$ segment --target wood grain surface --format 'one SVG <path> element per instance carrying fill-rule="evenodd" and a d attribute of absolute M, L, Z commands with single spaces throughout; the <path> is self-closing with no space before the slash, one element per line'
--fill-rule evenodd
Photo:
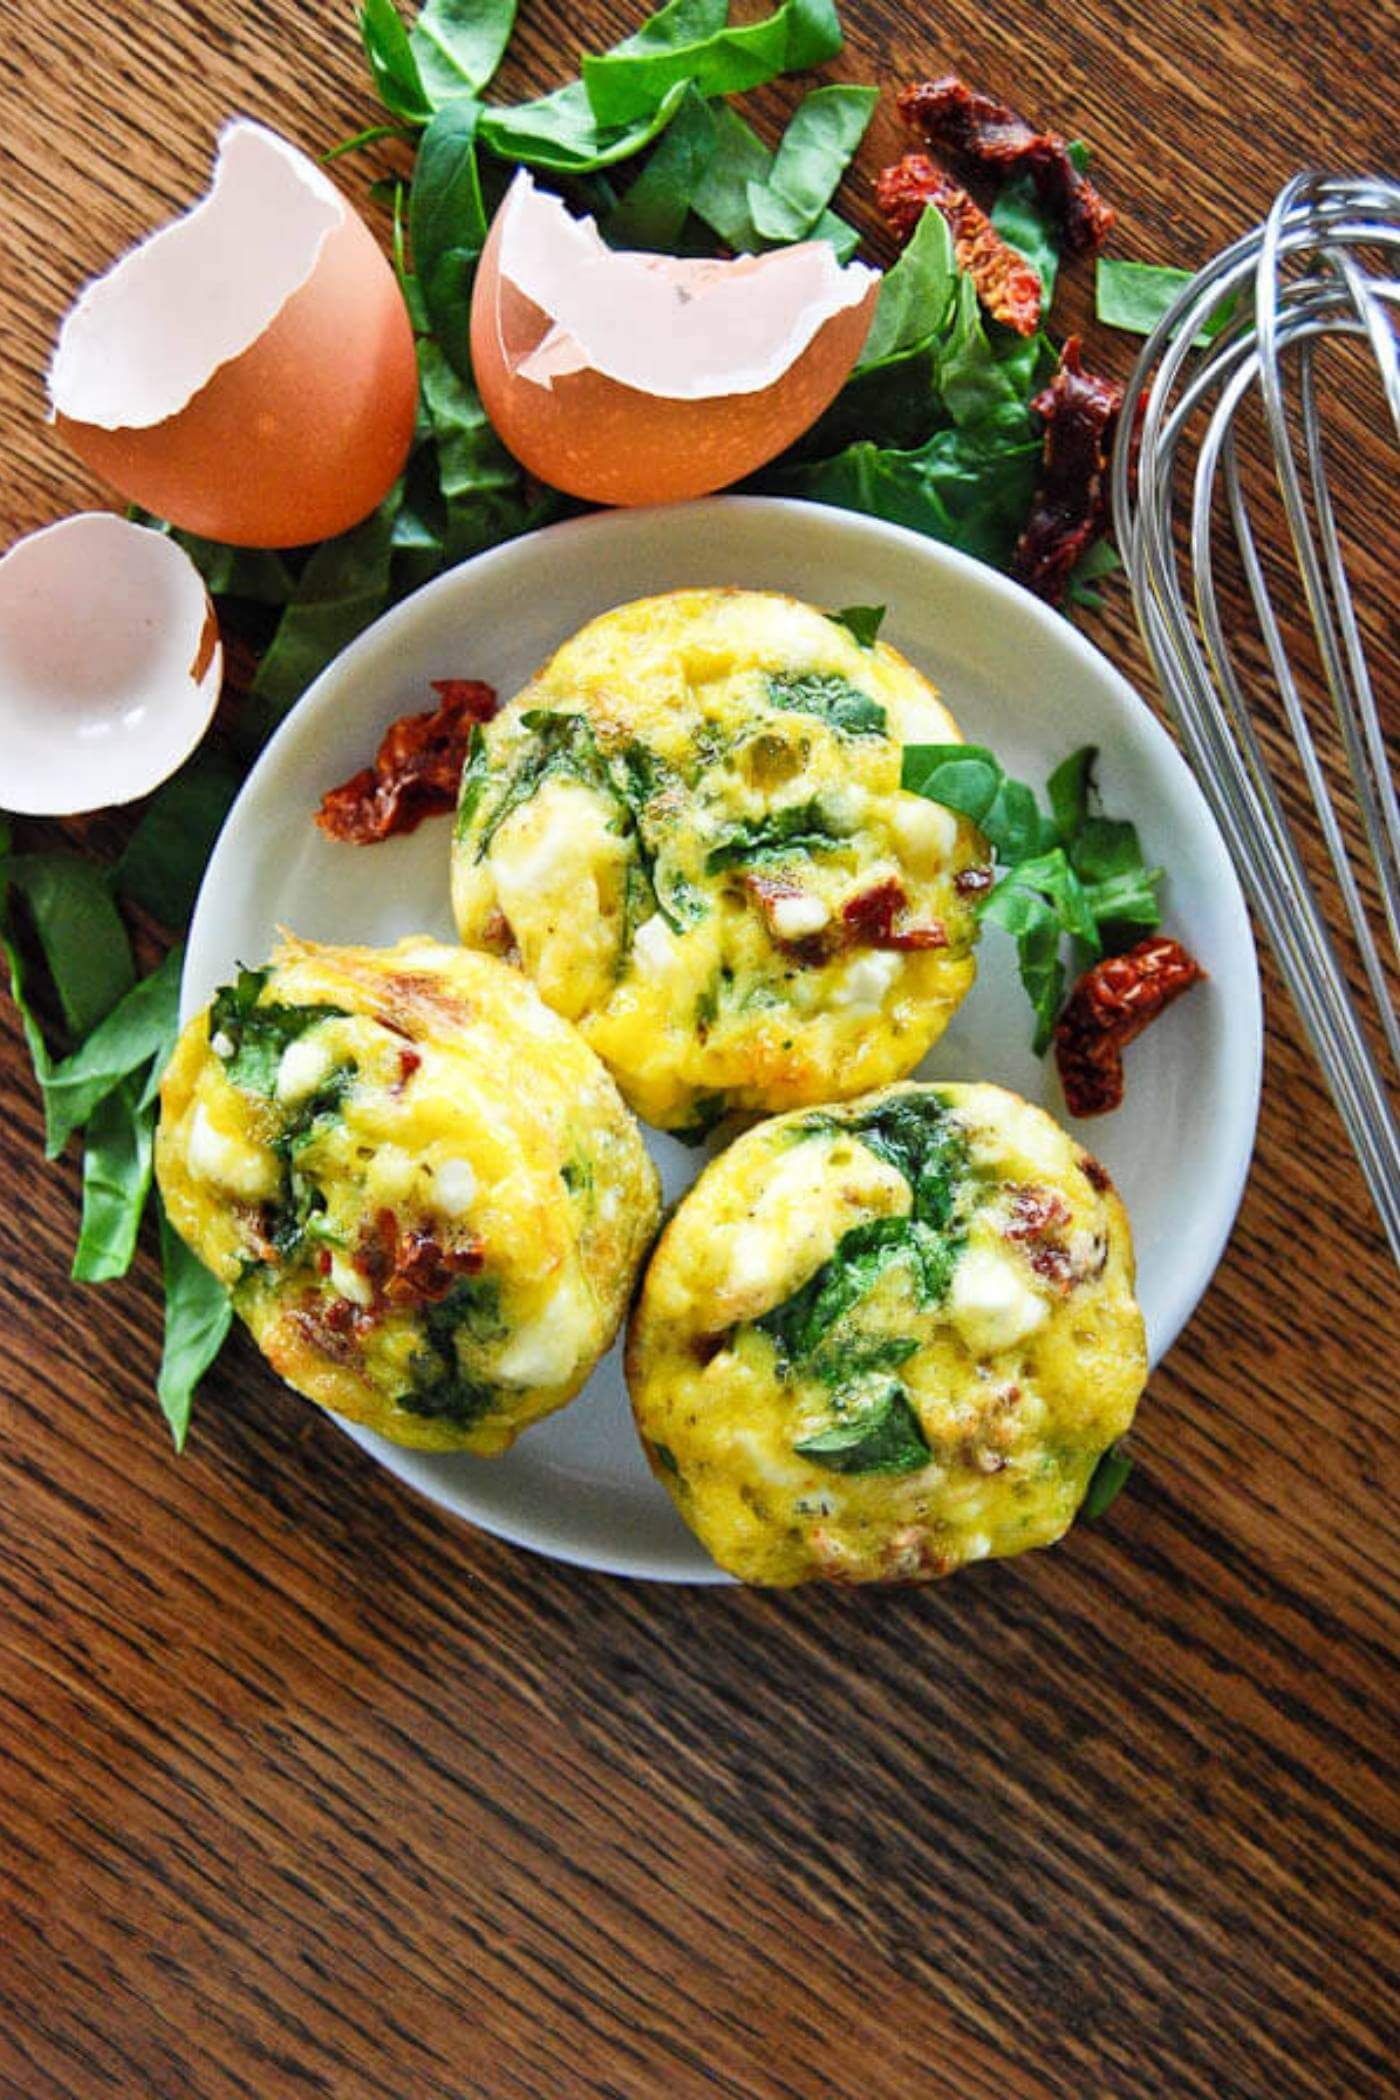
<path fill-rule="evenodd" d="M 43 1167 L 39 1108 L 12 1013 L 3 1013 L 0 1238 L 0 2092 L 6 2100 L 304 2095 L 415 2100 L 790 2096 L 790 2100 L 1222 2100 L 1396 2093 L 1394 1423 L 1399 1329 L 1393 1271 L 1286 1001 L 1268 972 L 1269 1056 L 1259 1155 L 1234 1239 L 1211 1292 L 1143 1403 L 1134 1480 L 1108 1520 L 1047 1554 L 981 1568 L 925 1592 L 777 1596 L 636 1586 L 555 1567 L 440 1519 L 233 1346 L 202 1397 L 186 1457 L 175 1464 L 151 1397 L 160 1315 L 150 1249 L 126 1283 L 83 1292 L 66 1281 L 77 1210 L 76 1164 Z M 1 368 L 6 536 L 103 496 L 42 425 L 42 373 L 56 320 L 79 280 L 201 186 L 219 119 L 247 110 L 319 149 L 374 116 L 347 0 L 19 3 L 8 8 L 1 130 L 9 262 Z M 999 0 L 922 10 L 860 0 L 836 74 L 895 85 L 953 65 L 1093 144 L 1121 221 L 1117 252 L 1191 263 L 1254 220 L 1296 165 L 1379 166 L 1393 149 L 1394 13 L 1353 0 L 1032 10 Z M 529 0 L 502 91 L 552 84 L 636 17 L 620 0 Z M 1359 424 L 1349 478 L 1376 549 L 1370 624 L 1395 694 L 1394 496 Z M 1147 688 L 1123 590 L 1115 588 L 1095 636 Z M 842 203 L 868 220 L 867 175 L 897 142 L 886 107 Z M 1132 351 L 1120 337 L 1094 349 L 1122 372 Z M 793 95 L 758 98 L 775 122 Z"/>

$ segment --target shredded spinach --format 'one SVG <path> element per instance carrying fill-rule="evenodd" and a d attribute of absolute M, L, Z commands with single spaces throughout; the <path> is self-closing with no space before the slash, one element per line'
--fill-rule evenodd
<path fill-rule="evenodd" d="M 830 1471 L 845 1474 L 901 1474 L 918 1470 L 929 1462 L 929 1448 L 915 1412 L 902 1388 L 892 1383 L 882 1394 L 859 1405 L 828 1429 L 793 1446 L 797 1454 Z"/>
<path fill-rule="evenodd" d="M 488 1276 L 461 1277 L 440 1301 L 425 1308 L 421 1321 L 426 1346 L 410 1361 L 410 1387 L 397 1396 L 396 1405 L 420 1417 L 449 1419 L 460 1425 L 471 1424 L 488 1412 L 499 1395 L 491 1385 L 465 1375 L 461 1367 L 456 1338 L 461 1331 L 480 1341 L 492 1341 L 502 1335 L 498 1283 Z"/>
<path fill-rule="evenodd" d="M 803 803 L 776 810 L 737 826 L 708 852 L 705 864 L 707 874 L 774 858 L 832 850 L 844 843 L 844 835 L 836 829 L 816 798 Z"/>
<path fill-rule="evenodd" d="M 767 680 L 769 702 L 781 709 L 811 715 L 838 732 L 849 735 L 886 735 L 887 729 L 886 709 L 837 673 L 772 673 Z"/>
<path fill-rule="evenodd" d="M 1133 1469 L 1133 1459 L 1122 1450 L 1121 1443 L 1115 1443 L 1102 1453 L 1091 1476 L 1079 1513 L 1081 1521 L 1094 1521 L 1105 1513 L 1117 1497 Z"/>
<path fill-rule="evenodd" d="M 278 1069 L 286 1048 L 314 1025 L 326 1019 L 344 1017 L 344 1010 L 329 1004 L 295 1005 L 277 1002 L 261 1003 L 261 994 L 268 981 L 268 972 L 241 969 L 236 980 L 217 991 L 211 1007 L 209 1029 L 211 1044 L 221 1058 L 230 1081 L 244 1091 L 270 1097 L 275 1091 Z"/>

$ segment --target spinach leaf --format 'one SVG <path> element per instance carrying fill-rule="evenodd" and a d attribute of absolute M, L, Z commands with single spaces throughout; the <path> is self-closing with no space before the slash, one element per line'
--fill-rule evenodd
<path fill-rule="evenodd" d="M 477 1420 L 488 1411 L 498 1395 L 490 1385 L 464 1376 L 456 1347 L 459 1330 L 486 1342 L 498 1338 L 504 1331 L 499 1308 L 499 1288 L 493 1277 L 461 1277 L 438 1303 L 425 1307 L 421 1321 L 426 1345 L 410 1362 L 410 1387 L 397 1396 L 396 1404 L 418 1417 L 449 1419 L 464 1426 Z"/>
<path fill-rule="evenodd" d="M 614 788 L 586 717 L 579 713 L 534 709 L 521 716 L 522 725 L 531 731 L 533 738 L 511 778 L 507 781 L 478 832 L 474 858 L 478 863 L 485 858 L 498 831 L 515 811 L 533 799 L 548 779 L 555 777 L 571 778 L 612 797 Z"/>
<path fill-rule="evenodd" d="M 929 1460 L 929 1447 L 909 1400 L 899 1385 L 891 1385 L 883 1394 L 853 1410 L 831 1428 L 794 1446 L 795 1453 L 828 1470 L 843 1474 L 901 1474 L 921 1469 Z"/>
<path fill-rule="evenodd" d="M 528 496 L 522 470 L 495 434 L 475 389 L 451 366 L 439 344 L 426 339 L 418 346 L 423 404 L 435 447 L 437 482 L 442 505 L 443 561 L 448 566 L 534 527 L 559 512 L 562 500 L 552 493 Z"/>
<path fill-rule="evenodd" d="M 178 1027 L 179 982 L 184 949 L 176 945 L 152 974 L 137 982 L 69 1057 L 50 1066 L 44 1085 L 49 1158 L 57 1158 L 72 1133 L 87 1122 L 96 1107 L 126 1078 L 152 1068 L 152 1077 L 142 1098 L 153 1098 L 156 1081 L 173 1045 Z"/>
<path fill-rule="evenodd" d="M 1048 312 L 1052 303 L 1059 265 L 1059 248 L 1056 228 L 1041 206 L 1031 178 L 1023 174 L 1006 185 L 998 195 L 990 214 L 992 224 L 1005 240 L 1037 271 L 1042 287 L 1042 316 Z"/>
<path fill-rule="evenodd" d="M 460 377 L 470 381 L 470 302 L 476 263 L 486 239 L 487 219 L 477 166 L 476 135 L 482 105 L 469 95 L 462 95 L 442 107 L 424 132 L 418 151 L 410 194 L 408 223 L 415 275 L 430 324 L 445 357 Z"/>
<path fill-rule="evenodd" d="M 674 252 L 690 212 L 695 193 L 714 157 L 718 135 L 716 119 L 704 97 L 688 82 L 677 112 L 650 155 L 645 167 L 601 226 L 602 235 L 613 247 L 634 250 Z"/>
<path fill-rule="evenodd" d="M 914 1352 L 918 1344 L 905 1338 L 868 1337 L 841 1325 L 893 1267 L 908 1266 L 916 1297 L 923 1304 L 939 1303 L 948 1286 L 958 1248 L 930 1225 L 910 1216 L 869 1220 L 848 1229 L 833 1254 L 794 1294 L 755 1320 L 754 1326 L 773 1341 L 781 1375 L 802 1371 L 837 1386 L 845 1382 L 872 1349 L 877 1361 L 888 1362 L 891 1339 L 896 1339 L 896 1363 Z"/>
<path fill-rule="evenodd" d="M 857 511 L 908 527 L 1001 568 L 1006 566 L 1023 527 L 1035 489 L 1043 445 L 1026 420 L 1025 434 L 1000 430 L 943 428 L 911 450 L 859 440 L 827 459 L 781 461 L 756 477 L 754 485 L 764 490 Z"/>
<path fill-rule="evenodd" d="M 1196 274 L 1184 269 L 1099 257 L 1096 266 L 1096 317 L 1107 325 L 1144 336 L 1152 334 Z M 1237 302 L 1231 296 L 1215 309 L 1194 339 L 1197 346 L 1211 342 L 1233 318 Z"/>
<path fill-rule="evenodd" d="M 171 1430 L 177 1453 L 184 1447 L 195 1389 L 220 1351 L 233 1317 L 231 1300 L 221 1283 L 194 1255 L 170 1223 L 158 1199 L 165 1299 L 164 1343 L 156 1394 Z"/>
<path fill-rule="evenodd" d="M 833 0 L 784 0 L 774 13 L 758 22 L 729 26 L 717 6 L 691 0 L 673 0 L 637 32 L 604 54 L 583 57 L 582 74 L 589 105 L 600 128 L 629 124 L 655 110 L 662 97 L 677 85 L 692 80 L 706 97 L 731 95 L 767 82 L 781 74 L 818 65 L 841 49 L 842 37 Z"/>
<path fill-rule="evenodd" d="M 302 1005 L 260 1001 L 269 973 L 242 969 L 234 983 L 219 988 L 211 1004 L 209 1031 L 211 1046 L 223 1062 L 230 1082 L 245 1091 L 271 1097 L 275 1091 L 279 1065 L 288 1045 L 322 1020 L 343 1016 L 344 1010 L 328 1004 Z"/>
<path fill-rule="evenodd" d="M 690 200 L 693 211 L 735 253 L 757 252 L 766 245 L 753 220 L 750 204 L 751 185 L 767 186 L 775 157 L 746 123 L 727 105 L 719 102 L 714 109 L 717 136 L 715 151 Z M 811 230 L 811 237 L 829 240 L 840 262 L 848 260 L 860 242 L 857 230 L 828 211 L 822 213 Z"/>
<path fill-rule="evenodd" d="M 477 94 L 489 83 L 500 63 L 513 31 L 516 9 L 515 0 L 427 0 L 407 37 L 427 101 L 439 108 L 454 99 Z"/>
<path fill-rule="evenodd" d="M 169 928 L 182 927 L 188 922 L 211 851 L 241 784 L 241 773 L 230 761 L 214 750 L 201 750 L 152 796 L 112 875 L 117 890 Z"/>
<path fill-rule="evenodd" d="M 908 243 L 882 280 L 872 327 L 856 369 L 858 374 L 882 367 L 908 355 L 940 332 L 947 320 L 958 272 L 951 231 L 941 212 L 934 207 L 926 207 Z"/>
<path fill-rule="evenodd" d="M 403 484 L 401 480 L 372 514 L 348 532 L 317 544 L 307 561 L 272 640 L 263 657 L 250 692 L 264 703 L 273 722 L 294 702 L 331 659 L 390 603 L 390 568 L 394 522 L 402 500 Z"/>
<path fill-rule="evenodd" d="M 801 240 L 812 230 L 834 193 L 869 124 L 878 95 L 876 89 L 837 85 L 817 89 L 804 99 L 790 121 L 776 151 L 766 182 L 752 182 L 747 199 L 755 228 L 766 241 L 787 242 Z"/>
<path fill-rule="evenodd" d="M 426 123 L 433 111 L 409 36 L 393 0 L 362 0 L 360 19 L 361 36 L 373 80 L 382 102 L 393 114 L 412 124 Z"/>
<path fill-rule="evenodd" d="M 814 799 L 743 822 L 708 852 L 705 865 L 707 874 L 769 858 L 831 850 L 843 843 L 843 835 L 835 831 L 818 800 Z"/>
<path fill-rule="evenodd" d="M 849 735 L 886 735 L 888 715 L 882 706 L 837 673 L 772 673 L 767 680 L 769 702 L 782 710 L 803 713 L 823 721 L 835 731 Z M 869 613 L 872 609 L 855 608 L 857 615 Z M 836 615 L 844 624 L 846 616 Z"/>
<path fill-rule="evenodd" d="M 449 1420 L 460 1427 L 470 1426 L 488 1412 L 497 1396 L 492 1387 L 459 1375 L 447 1375 L 440 1377 L 425 1376 L 422 1383 L 411 1385 L 396 1396 L 395 1405 L 417 1417 Z M 413 1369 L 423 1359 L 415 1359 Z"/>
<path fill-rule="evenodd" d="M 888 608 L 882 606 L 850 606 L 828 614 L 835 623 L 844 627 L 860 647 L 870 651 L 873 647 Z"/>
<path fill-rule="evenodd" d="M 1082 1521 L 1093 1521 L 1105 1514 L 1125 1484 L 1133 1468 L 1133 1459 L 1122 1451 L 1121 1441 L 1105 1450 L 1096 1464 L 1078 1514 Z"/>
<path fill-rule="evenodd" d="M 132 986 L 135 975 L 128 935 L 114 906 L 106 877 L 96 864 L 69 852 L 14 855 L 0 860 L 0 891 L 7 882 L 23 897 L 66 1023 L 73 1035 L 81 1037 L 100 1021 Z"/>
<path fill-rule="evenodd" d="M 998 759 L 987 747 L 968 744 L 904 746 L 900 786 L 968 817 L 982 832 L 1004 866 L 1037 854 L 1050 839 L 1033 790 L 1007 776 Z"/>
<path fill-rule="evenodd" d="M 951 1222 L 958 1186 L 966 1170 L 966 1145 L 956 1124 L 937 1094 L 898 1094 L 860 1117 L 852 1127 L 865 1146 L 901 1174 L 911 1187 L 914 1220 L 942 1229 Z"/>
<path fill-rule="evenodd" d="M 96 1283 L 125 1275 L 130 1267 L 152 1177 L 155 1103 L 142 1103 L 139 1078 L 128 1077 L 94 1109 L 84 1133 L 82 1219 L 72 1267 L 74 1280 Z"/>
<path fill-rule="evenodd" d="M 580 174 L 613 165 L 639 152 L 663 131 L 677 113 L 686 94 L 686 79 L 678 79 L 655 106 L 622 127 L 603 126 L 596 118 L 583 82 L 574 81 L 540 98 L 509 108 L 484 108 L 479 126 L 482 142 L 503 159 L 567 174 Z"/>

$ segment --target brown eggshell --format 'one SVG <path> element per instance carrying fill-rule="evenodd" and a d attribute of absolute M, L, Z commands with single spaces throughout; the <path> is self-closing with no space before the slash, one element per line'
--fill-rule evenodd
<path fill-rule="evenodd" d="M 81 458 L 127 498 L 190 532 L 239 545 L 288 548 L 334 535 L 356 524 L 378 505 L 404 466 L 416 418 L 418 378 L 411 324 L 394 273 L 362 221 L 347 204 L 340 221 L 326 233 L 309 273 L 246 349 L 221 364 L 181 409 L 146 427 L 104 428 L 56 410 L 56 425 Z M 169 326 L 179 328 L 182 316 L 172 311 Z"/>
<path fill-rule="evenodd" d="M 478 267 L 471 317 L 473 371 L 488 417 L 510 452 L 540 480 L 576 496 L 604 504 L 638 505 L 688 499 L 714 491 L 756 470 L 791 444 L 829 405 L 849 375 L 867 337 L 880 287 L 876 276 L 860 302 L 830 315 L 795 359 L 771 384 L 751 392 L 716 391 L 698 399 L 671 398 L 631 386 L 590 367 L 557 375 L 547 387 L 519 375 L 518 367 L 550 334 L 556 323 L 500 269 L 503 213 L 497 213 Z M 754 256 L 743 261 L 756 272 L 768 258 Z"/>

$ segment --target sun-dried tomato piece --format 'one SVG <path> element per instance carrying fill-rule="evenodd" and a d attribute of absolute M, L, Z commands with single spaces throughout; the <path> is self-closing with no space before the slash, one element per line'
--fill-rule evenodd
<path fill-rule="evenodd" d="M 947 932 L 942 923 L 935 920 L 922 924 L 900 924 L 901 916 L 908 908 L 908 897 L 898 877 L 890 876 L 849 898 L 842 909 L 842 921 L 851 945 L 906 951 L 928 950 L 947 946 Z"/>
<path fill-rule="evenodd" d="M 394 1272 L 385 1288 L 386 1299 L 395 1304 L 432 1304 L 444 1298 L 460 1276 L 479 1274 L 484 1264 L 484 1242 L 473 1236 L 466 1244 L 448 1248 L 442 1246 L 429 1231 L 413 1228 L 403 1235 L 397 1250 Z"/>
<path fill-rule="evenodd" d="M 1073 1258 L 1069 1249 L 1057 1235 L 1060 1228 L 1070 1222 L 1071 1209 L 1060 1191 L 1023 1184 L 1013 1192 L 1009 1216 L 1003 1228 L 1004 1237 L 1020 1246 L 1035 1273 L 1058 1289 L 1067 1290 L 1073 1280 Z"/>
<path fill-rule="evenodd" d="M 909 239 L 925 208 L 931 205 L 939 211 L 952 231 L 956 261 L 973 279 L 980 300 L 994 318 L 1025 337 L 1035 334 L 1041 322 L 1042 288 L 1038 272 L 1002 237 L 980 206 L 945 170 L 923 154 L 911 154 L 881 172 L 876 181 L 877 206 L 900 241 Z"/>
<path fill-rule="evenodd" d="M 1117 216 L 1090 181 L 1073 165 L 1065 139 L 1054 132 L 1039 132 L 1008 106 L 967 86 L 956 75 L 906 88 L 897 98 L 901 114 L 931 145 L 966 170 L 1001 179 L 1020 172 L 1029 174 L 1039 199 L 1061 224 L 1064 248 L 1074 253 L 1100 246 Z"/>
<path fill-rule="evenodd" d="M 1012 555 L 1011 574 L 1053 605 L 1061 603 L 1072 571 L 1087 550 L 1106 530 L 1109 520 L 1109 466 L 1125 393 L 1122 385 L 1082 371 L 1079 337 L 1070 337 L 1062 351 L 1060 369 L 1031 405 L 1045 422 L 1042 470 L 1028 520 Z"/>
<path fill-rule="evenodd" d="M 1122 1050 L 1172 1002 L 1207 973 L 1177 940 L 1155 934 L 1122 955 L 1103 958 L 1080 977 L 1054 1030 L 1056 1060 L 1067 1105 L 1075 1117 L 1106 1113 L 1122 1104 L 1124 1085 Z"/>
<path fill-rule="evenodd" d="M 828 923 L 808 933 L 795 934 L 784 931 L 783 905 L 807 899 L 811 894 L 789 878 L 747 870 L 742 877 L 743 886 L 759 910 L 770 938 L 783 954 L 805 967 L 815 967 L 829 960 L 842 944 L 840 929 Z"/>
<path fill-rule="evenodd" d="M 346 843 L 366 844 L 413 831 L 427 816 L 448 813 L 455 807 L 460 779 L 473 727 L 492 718 L 498 704 L 494 688 L 477 680 L 447 679 L 430 682 L 441 703 L 433 710 L 404 716 L 389 726 L 373 763 L 324 795 L 315 820 L 330 837 Z"/>

